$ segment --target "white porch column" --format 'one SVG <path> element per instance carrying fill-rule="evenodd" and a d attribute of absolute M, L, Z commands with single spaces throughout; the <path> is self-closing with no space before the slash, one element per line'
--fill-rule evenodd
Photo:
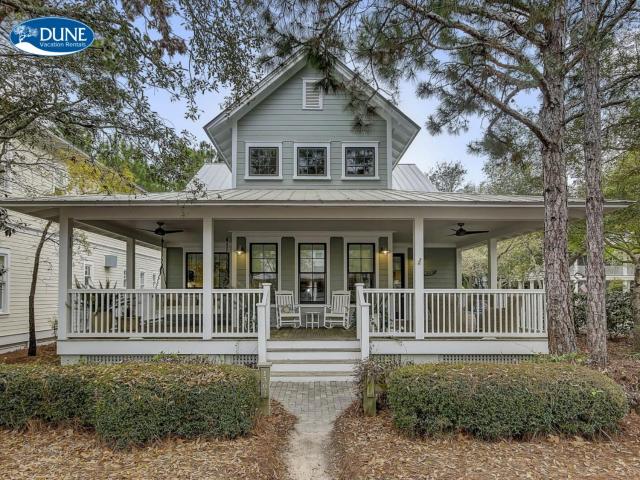
<path fill-rule="evenodd" d="M 127 289 L 135 289 L 136 285 L 136 264 L 135 260 L 136 254 L 136 243 L 135 239 L 131 238 L 127 238 L 126 243 L 126 275 Z"/>
<path fill-rule="evenodd" d="M 456 250 L 456 288 L 460 290 L 463 286 L 462 263 L 462 249 L 458 248 Z"/>
<path fill-rule="evenodd" d="M 424 220 L 421 216 L 414 218 L 413 247 L 414 265 L 414 287 L 415 291 L 414 298 L 415 326 L 415 331 L 416 339 L 424 339 L 425 314 L 424 309 Z"/>
<path fill-rule="evenodd" d="M 214 231 L 214 219 L 211 217 L 204 217 L 203 220 L 203 308 L 203 339 L 207 340 L 212 338 L 213 328 L 213 275 Z"/>
<path fill-rule="evenodd" d="M 58 339 L 63 340 L 67 339 L 69 313 L 68 292 L 72 284 L 72 253 L 73 219 L 69 218 L 67 213 L 64 209 L 60 209 L 59 220 L 59 250 L 58 301 Z"/>
<path fill-rule="evenodd" d="M 488 245 L 488 260 L 489 282 L 489 289 L 498 289 L 498 281 L 497 276 L 498 272 L 497 259 L 497 239 L 493 238 L 488 240 L 487 247 Z"/>

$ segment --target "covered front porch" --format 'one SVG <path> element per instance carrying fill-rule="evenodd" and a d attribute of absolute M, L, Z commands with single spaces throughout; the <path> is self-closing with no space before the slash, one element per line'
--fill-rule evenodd
<path fill-rule="evenodd" d="M 328 342 L 349 342 L 350 347 L 357 345 L 357 358 L 379 355 L 405 356 L 415 361 L 439 360 L 444 356 L 527 355 L 547 352 L 544 290 L 498 289 L 496 247 L 498 239 L 540 228 L 540 220 L 528 212 L 531 218 L 516 219 L 490 208 L 471 212 L 460 209 L 447 213 L 417 209 L 314 207 L 305 211 L 298 207 L 278 208 L 197 207 L 163 208 L 138 207 L 126 209 L 107 206 L 103 208 L 61 208 L 59 346 L 60 353 L 70 361 L 84 359 L 96 361 L 163 354 L 208 355 L 226 362 L 259 363 L 270 361 L 270 347 L 286 342 L 301 349 Z M 72 231 L 77 227 L 127 239 L 127 289 L 94 289 L 75 284 L 70 277 Z M 482 242 L 489 246 L 489 289 L 462 289 L 460 251 Z M 163 264 L 154 287 L 137 288 L 135 274 L 135 249 L 138 244 L 152 244 L 163 249 Z M 350 296 L 348 329 L 341 326 L 325 327 L 324 316 L 332 307 L 334 294 L 347 291 Z M 276 294 L 291 292 L 293 307 L 301 310 L 300 326 L 279 328 Z M 458 222 L 484 233 L 467 236 L 451 235 Z M 163 235 L 157 233 L 158 222 L 162 222 Z"/>

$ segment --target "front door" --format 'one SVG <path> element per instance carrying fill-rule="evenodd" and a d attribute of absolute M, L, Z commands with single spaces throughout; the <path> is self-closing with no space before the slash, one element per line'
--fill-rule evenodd
<path fill-rule="evenodd" d="M 393 256 L 393 288 L 405 288 L 405 265 L 404 261 L 405 257 L 403 253 L 394 253 Z"/>

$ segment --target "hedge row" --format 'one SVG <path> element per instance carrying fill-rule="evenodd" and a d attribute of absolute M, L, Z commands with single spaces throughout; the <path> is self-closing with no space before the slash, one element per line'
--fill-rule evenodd
<path fill-rule="evenodd" d="M 437 364 L 402 367 L 391 373 L 388 382 L 388 400 L 396 426 L 410 435 L 422 435 L 443 432 L 466 432 L 485 439 L 518 438 L 538 434 L 560 433 L 590 436 L 615 430 L 628 409 L 627 400 L 623 390 L 612 380 L 600 373 L 582 366 L 550 363 L 525 363 L 513 365 L 479 364 Z"/>
<path fill-rule="evenodd" d="M 630 335 L 634 327 L 634 322 L 632 309 L 631 292 L 608 290 L 606 293 L 606 305 L 607 329 L 609 337 L 618 337 Z M 587 294 L 581 292 L 573 294 L 573 316 L 575 325 L 577 332 L 586 333 L 587 311 Z"/>
<path fill-rule="evenodd" d="M 116 448 L 139 445 L 170 435 L 189 437 L 202 436 L 232 438 L 249 432 L 252 427 L 259 401 L 259 386 L 256 371 L 240 366 L 222 366 L 166 363 L 146 364 L 129 363 L 120 365 L 90 366 L 86 365 L 62 367 L 39 365 L 0 365 L 0 425 L 12 428 L 23 428 L 32 418 L 54 423 L 70 421 L 93 428 L 100 437 Z"/>

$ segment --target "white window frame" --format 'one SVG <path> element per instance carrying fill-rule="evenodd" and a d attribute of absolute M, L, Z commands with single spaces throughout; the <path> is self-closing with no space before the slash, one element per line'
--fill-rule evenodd
<path fill-rule="evenodd" d="M 123 288 L 126 289 L 127 289 L 127 271 L 125 268 L 123 271 Z"/>
<path fill-rule="evenodd" d="M 294 143 L 293 146 L 294 151 L 293 158 L 294 158 L 293 165 L 293 180 L 331 180 L 330 170 L 331 162 L 331 143 Z M 317 148 L 326 148 L 326 175 L 298 175 L 298 148 L 306 148 L 304 147 Z"/>
<path fill-rule="evenodd" d="M 379 180 L 379 142 L 374 142 L 369 141 L 365 142 L 348 142 L 342 143 L 342 166 L 341 179 L 349 181 L 353 180 L 357 181 L 368 180 Z M 374 154 L 375 176 L 346 176 L 346 149 L 350 147 L 374 147 Z"/>
<path fill-rule="evenodd" d="M 0 256 L 5 257 L 5 264 L 4 266 L 7 272 L 4 276 L 4 284 L 5 286 L 2 291 L 3 298 L 2 299 L 2 306 L 0 310 L 0 315 L 8 315 L 10 312 L 10 282 L 11 254 L 10 250 L 6 249 L 0 249 Z"/>
<path fill-rule="evenodd" d="M 152 287 L 150 287 L 154 289 L 156 288 L 157 280 L 157 276 L 156 272 L 153 272 L 152 275 Z"/>
<path fill-rule="evenodd" d="M 139 281 L 138 288 L 141 289 L 145 289 L 146 272 L 144 270 L 140 270 L 138 276 L 139 274 Z"/>
<path fill-rule="evenodd" d="M 323 110 L 323 102 L 324 92 L 322 88 L 319 88 L 319 107 L 311 107 L 307 106 L 306 96 L 307 88 L 307 84 L 315 84 L 319 81 L 323 79 L 320 78 L 302 78 L 302 110 Z"/>
<path fill-rule="evenodd" d="M 82 274 L 83 281 L 82 285 L 85 286 L 94 285 L 94 266 L 93 262 L 85 261 L 84 260 L 82 269 L 83 275 Z M 90 282 L 91 283 L 87 284 L 86 279 L 86 267 L 90 267 Z"/>
<path fill-rule="evenodd" d="M 244 180 L 282 180 L 282 156 L 283 144 L 280 142 L 245 142 L 245 173 Z M 255 148 L 257 147 L 278 148 L 278 175 L 250 175 L 250 163 L 249 154 L 250 148 Z"/>

